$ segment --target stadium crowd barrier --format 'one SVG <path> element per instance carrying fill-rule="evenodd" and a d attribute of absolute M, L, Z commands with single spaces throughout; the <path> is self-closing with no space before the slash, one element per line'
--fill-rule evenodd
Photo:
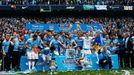
<path fill-rule="evenodd" d="M 76 70 L 80 70 L 82 69 L 77 66 L 79 65 L 76 65 L 75 60 L 76 59 L 71 58 L 67 58 L 67 56 L 56 56 L 56 57 L 55 61 L 53 61 L 58 68 L 57 67 L 58 71 L 71 71 Z M 84 70 L 95 70 L 99 69 L 99 65 L 96 63 L 97 61 L 96 55 L 87 55 L 86 57 L 85 55 L 84 62 L 85 60 L 84 64 L 85 64 Z M 27 62 L 28 61 L 26 56 L 22 56 L 21 59 L 20 68 L 21 66 L 21 71 L 24 71 L 28 69 Z M 118 55 L 111 55 L 112 63 L 112 67 L 113 65 L 112 69 L 119 69 L 118 59 Z M 41 62 L 42 64 L 42 59 L 40 55 L 37 63 L 36 66 L 37 71 L 42 71 L 43 66 L 42 66 Z M 49 63 L 48 60 L 44 66 L 46 71 L 49 70 Z M 53 66 L 53 69 L 55 69 L 55 66 Z M 106 68 L 107 70 L 108 65 Z"/>

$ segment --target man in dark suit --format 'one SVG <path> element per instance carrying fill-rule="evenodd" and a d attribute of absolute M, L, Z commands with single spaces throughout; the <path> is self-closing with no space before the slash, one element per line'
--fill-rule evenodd
<path fill-rule="evenodd" d="M 119 34 L 118 37 L 118 41 L 117 46 L 119 50 L 118 49 L 118 53 L 120 65 L 121 68 L 124 68 L 123 61 L 125 56 L 124 55 L 124 51 L 125 49 L 124 44 L 125 42 L 124 41 L 123 34 Z"/>
<path fill-rule="evenodd" d="M 0 37 L 0 61 L 2 58 L 2 44 L 3 40 L 1 36 Z"/>
<path fill-rule="evenodd" d="M 125 50 L 124 55 L 125 53 L 124 64 L 125 68 L 130 68 L 131 67 L 130 64 L 130 59 L 132 58 L 131 53 L 132 55 L 133 44 L 132 43 L 132 39 L 129 32 L 126 32 L 125 37 L 125 44 L 124 42 L 125 46 Z"/>
<path fill-rule="evenodd" d="M 100 55 L 103 57 L 99 60 L 99 67 L 103 68 L 102 69 L 106 67 L 106 65 L 109 65 L 109 69 L 113 68 L 112 67 L 112 61 L 110 56 L 111 54 L 109 50 L 108 50 L 106 46 L 104 46 L 102 50 Z"/>
<path fill-rule="evenodd" d="M 3 40 L 1 36 L 0 37 L 0 61 L 2 61 L 2 44 Z M 2 70 L 1 68 L 0 70 Z M 2 64 L 2 63 L 1 62 L 1 64 Z"/>
<path fill-rule="evenodd" d="M 129 37 L 131 37 L 130 41 L 131 39 L 131 47 L 132 45 L 131 49 L 132 48 L 130 51 L 130 56 L 131 64 L 131 68 L 134 68 L 134 38 L 133 34 Z"/>
<path fill-rule="evenodd" d="M 13 65 L 13 58 L 14 60 L 13 55 L 14 43 L 14 38 L 11 38 L 9 46 L 8 51 L 9 56 L 6 58 L 6 62 L 4 63 L 8 64 L 7 67 L 9 70 L 11 70 L 10 66 L 12 62 Z M 10 68 L 8 68 L 8 67 L 9 67 Z"/>

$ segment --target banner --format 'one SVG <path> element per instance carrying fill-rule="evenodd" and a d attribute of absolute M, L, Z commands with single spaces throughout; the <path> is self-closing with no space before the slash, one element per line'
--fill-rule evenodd
<path fill-rule="evenodd" d="M 74 71 L 78 70 L 82 70 L 82 67 L 81 69 L 77 64 L 76 66 L 75 59 L 73 58 L 69 58 L 65 56 L 56 56 L 56 60 L 53 62 L 58 66 L 58 70 L 61 71 L 69 71 L 76 70 Z M 84 68 L 83 69 L 86 70 L 95 70 L 99 69 L 99 65 L 96 63 L 97 61 L 96 55 L 88 55 L 86 56 L 85 56 L 84 61 L 83 65 L 84 63 Z M 24 71 L 28 69 L 28 64 L 27 66 L 28 62 L 26 61 L 28 61 L 26 57 L 27 56 L 22 56 L 21 59 L 20 68 L 21 66 L 21 71 Z M 112 63 L 112 67 L 113 65 L 112 69 L 119 69 L 118 55 L 111 55 Z M 41 56 L 40 56 L 37 63 L 36 67 L 37 71 L 41 71 L 43 67 L 42 63 L 41 65 L 42 61 L 42 60 Z M 49 70 L 49 63 L 48 60 L 44 66 L 46 71 Z"/>
<path fill-rule="evenodd" d="M 124 10 L 133 10 L 133 6 L 124 6 Z"/>
<path fill-rule="evenodd" d="M 21 61 L 20 65 L 21 71 L 26 71 L 28 68 L 28 60 L 26 56 L 23 56 L 21 57 Z M 37 63 L 35 67 L 36 67 L 37 71 L 41 71 L 43 67 L 42 63 L 42 59 L 41 56 L 40 56 Z M 46 64 L 45 63 L 44 68 L 46 71 L 49 70 L 49 63 L 47 61 Z"/>
<path fill-rule="evenodd" d="M 107 5 L 95 5 L 96 10 L 107 10 Z"/>
<path fill-rule="evenodd" d="M 51 9 L 54 10 L 83 10 L 83 6 L 81 5 L 51 5 Z"/>
<path fill-rule="evenodd" d="M 95 6 L 93 5 L 83 5 L 83 9 L 86 10 L 94 10 L 95 8 Z"/>
<path fill-rule="evenodd" d="M 112 6 L 108 6 L 108 10 L 119 11 L 123 11 L 124 9 L 124 7 L 119 5 L 116 5 Z"/>
<path fill-rule="evenodd" d="M 50 30 L 56 32 L 61 32 L 62 30 L 66 32 L 67 32 L 70 26 L 70 24 L 26 24 L 26 31 L 30 30 L 29 29 L 33 31 L 33 32 L 40 31 L 40 32 L 46 30 Z M 89 28 L 92 27 L 95 29 L 93 30 L 99 31 L 103 30 L 102 29 L 101 25 L 100 25 L 96 23 L 97 24 L 80 24 L 80 26 L 83 32 L 87 32 L 91 29 Z M 72 32 L 74 30 L 80 31 L 79 30 L 76 25 L 77 24 L 73 24 L 71 29 L 69 30 Z"/>

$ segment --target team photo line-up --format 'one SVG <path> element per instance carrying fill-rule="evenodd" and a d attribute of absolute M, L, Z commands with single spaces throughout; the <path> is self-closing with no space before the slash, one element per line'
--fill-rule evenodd
<path fill-rule="evenodd" d="M 90 27 L 89 31 L 85 32 L 83 32 L 80 26 L 80 24 L 76 24 L 76 30 L 72 30 L 74 31 L 70 32 L 71 27 L 72 29 L 72 24 L 70 22 L 69 27 L 67 32 L 62 31 L 60 32 L 55 32 L 51 30 L 44 30 L 43 32 L 35 31 L 37 32 L 32 32 L 32 30 L 28 29 L 30 30 L 26 31 L 25 26 L 21 31 L 21 33 L 15 32 L 9 34 L 5 34 L 1 35 L 0 39 L 1 55 L 0 57 L 2 61 L 1 70 L 2 71 L 7 71 L 12 70 L 19 71 L 20 69 L 20 62 L 21 56 L 26 56 L 28 60 L 27 64 L 28 68 L 28 71 L 35 71 L 36 69 L 36 64 L 38 61 L 40 55 L 42 59 L 42 61 L 41 65 L 45 65 L 45 64 L 48 60 L 49 64 L 49 69 L 50 73 L 52 71 L 53 61 L 54 59 L 55 61 L 55 57 L 61 55 L 67 56 L 66 52 L 69 50 L 73 49 L 74 50 L 73 57 L 71 57 L 75 59 L 75 64 L 82 68 L 84 67 L 84 58 L 86 55 L 90 55 L 93 54 L 96 56 L 97 60 L 96 64 L 97 63 L 99 65 L 100 69 L 102 69 L 107 65 L 109 65 L 109 67 L 107 68 L 111 69 L 112 67 L 111 55 L 116 54 L 118 55 L 119 59 L 119 64 L 121 68 L 134 68 L 134 59 L 133 61 L 134 53 L 134 37 L 132 33 L 128 32 L 124 32 L 124 34 L 120 33 L 116 34 L 116 33 L 111 35 L 111 38 L 105 29 L 102 28 L 102 31 L 100 31 L 94 30 L 94 27 Z M 43 66 L 42 71 L 45 71 L 44 67 Z M 99 56 L 102 56 L 102 58 L 99 58 Z"/>

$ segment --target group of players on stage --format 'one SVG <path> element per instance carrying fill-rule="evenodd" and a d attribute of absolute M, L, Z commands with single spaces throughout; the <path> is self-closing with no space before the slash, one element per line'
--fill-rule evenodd
<path fill-rule="evenodd" d="M 82 32 L 82 31 L 79 25 L 77 25 L 78 30 L 74 30 L 73 32 L 68 31 L 68 32 L 61 31 L 60 33 L 52 32 L 54 31 L 47 30 L 43 32 L 33 32 L 30 30 L 19 33 L 14 32 L 13 34 L 6 34 L 1 38 L 2 42 L 2 53 L 3 57 L 2 68 L 4 70 L 10 70 L 11 62 L 12 64 L 12 69 L 15 70 L 19 70 L 20 68 L 20 59 L 22 55 L 26 55 L 28 60 L 28 70 L 31 71 L 35 70 L 36 69 L 35 66 L 38 60 L 39 56 L 40 53 L 43 60 L 42 65 L 44 65 L 46 61 L 49 61 L 50 68 L 49 66 L 50 71 L 52 71 L 52 66 L 53 66 L 52 62 L 54 62 L 51 60 L 55 60 L 55 56 L 62 55 L 66 55 L 66 51 L 70 49 L 75 49 L 76 63 L 77 65 L 81 65 L 82 67 L 82 63 L 84 59 L 84 56 L 90 54 L 95 54 L 97 58 L 97 62 L 103 69 L 106 64 L 107 64 L 111 65 L 109 66 L 110 70 L 112 67 L 110 55 L 112 53 L 116 53 L 116 48 L 110 48 L 114 50 L 110 50 L 109 45 L 109 44 L 113 44 L 108 40 L 106 40 L 106 39 L 102 41 L 101 36 L 101 31 L 94 31 L 93 27 L 90 28 L 90 31 L 86 32 Z M 103 56 L 102 60 L 98 58 L 98 54 L 100 54 L 100 52 Z M 45 71 L 44 66 L 42 70 Z M 103 46 L 102 44 L 103 41 Z"/>

